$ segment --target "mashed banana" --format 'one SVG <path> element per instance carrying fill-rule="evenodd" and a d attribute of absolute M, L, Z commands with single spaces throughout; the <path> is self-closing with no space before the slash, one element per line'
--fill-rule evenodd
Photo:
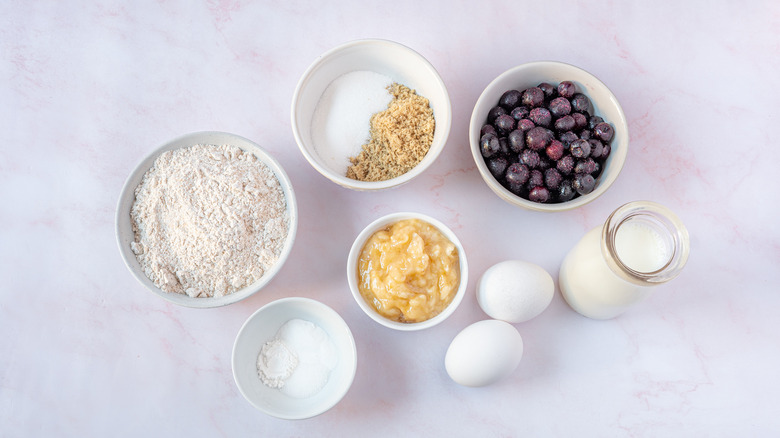
<path fill-rule="evenodd" d="M 359 289 L 366 302 L 373 306 L 379 314 L 391 320 L 408 323 L 425 321 L 437 315 L 448 306 L 456 294 L 460 280 L 458 251 L 454 244 L 436 228 L 427 222 L 416 219 L 407 219 L 395 223 L 373 234 L 365 244 L 358 259 L 357 268 L 359 280 Z"/>

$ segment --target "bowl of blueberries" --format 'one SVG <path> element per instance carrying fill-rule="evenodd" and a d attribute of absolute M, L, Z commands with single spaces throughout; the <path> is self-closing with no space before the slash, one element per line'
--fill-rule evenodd
<path fill-rule="evenodd" d="M 624 112 L 614 94 L 595 76 L 577 67 L 562 62 L 540 61 L 520 65 L 501 74 L 487 86 L 475 104 L 470 123 L 469 135 L 472 154 L 482 178 L 497 195 L 511 204 L 532 210 L 549 212 L 570 210 L 586 204 L 603 194 L 617 179 L 627 157 L 629 134 Z"/>

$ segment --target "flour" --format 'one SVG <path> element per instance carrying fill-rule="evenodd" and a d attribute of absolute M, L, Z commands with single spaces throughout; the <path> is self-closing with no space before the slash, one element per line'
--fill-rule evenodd
<path fill-rule="evenodd" d="M 131 214 L 135 239 L 131 247 L 146 275 L 161 289 L 168 292 L 186 294 L 192 297 L 220 297 L 245 287 L 260 279 L 279 259 L 288 231 L 289 216 L 283 191 L 273 172 L 252 154 L 232 145 L 197 145 L 162 153 L 136 189 Z"/>

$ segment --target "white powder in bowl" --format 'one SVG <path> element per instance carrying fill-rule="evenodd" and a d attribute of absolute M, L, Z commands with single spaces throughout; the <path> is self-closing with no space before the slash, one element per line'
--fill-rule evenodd
<path fill-rule="evenodd" d="M 344 176 L 350 163 L 349 157 L 356 156 L 361 152 L 362 146 L 370 141 L 370 119 L 373 114 L 386 110 L 393 97 L 387 88 L 394 83 L 390 77 L 371 71 L 353 71 L 340 76 L 328 85 L 317 104 L 313 116 L 311 130 L 315 150 L 327 167 Z"/>
<path fill-rule="evenodd" d="M 220 297 L 246 287 L 259 279 L 278 261 L 289 229 L 289 215 L 283 191 L 274 173 L 253 154 L 231 145 L 196 145 L 166 152 L 159 156 L 136 189 L 131 216 L 135 239 L 131 247 L 146 275 L 161 289 L 167 292 L 187 294 L 192 297 Z"/>

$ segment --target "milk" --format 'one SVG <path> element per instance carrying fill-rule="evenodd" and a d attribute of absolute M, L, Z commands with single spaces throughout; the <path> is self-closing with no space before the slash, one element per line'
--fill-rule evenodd
<path fill-rule="evenodd" d="M 559 273 L 559 284 L 562 294 L 569 305 L 578 312 L 588 317 L 596 319 L 607 319 L 615 317 L 624 312 L 629 306 L 644 299 L 651 289 L 647 287 L 642 287 L 625 279 L 614 272 L 607 263 L 601 249 L 602 227 L 600 226 L 589 231 L 564 259 Z M 618 256 L 624 265 L 635 271 L 647 273 L 656 271 L 664 267 L 670 259 L 673 250 L 664 235 L 651 225 L 641 221 L 630 221 L 620 226 L 615 236 L 615 248 Z"/>

